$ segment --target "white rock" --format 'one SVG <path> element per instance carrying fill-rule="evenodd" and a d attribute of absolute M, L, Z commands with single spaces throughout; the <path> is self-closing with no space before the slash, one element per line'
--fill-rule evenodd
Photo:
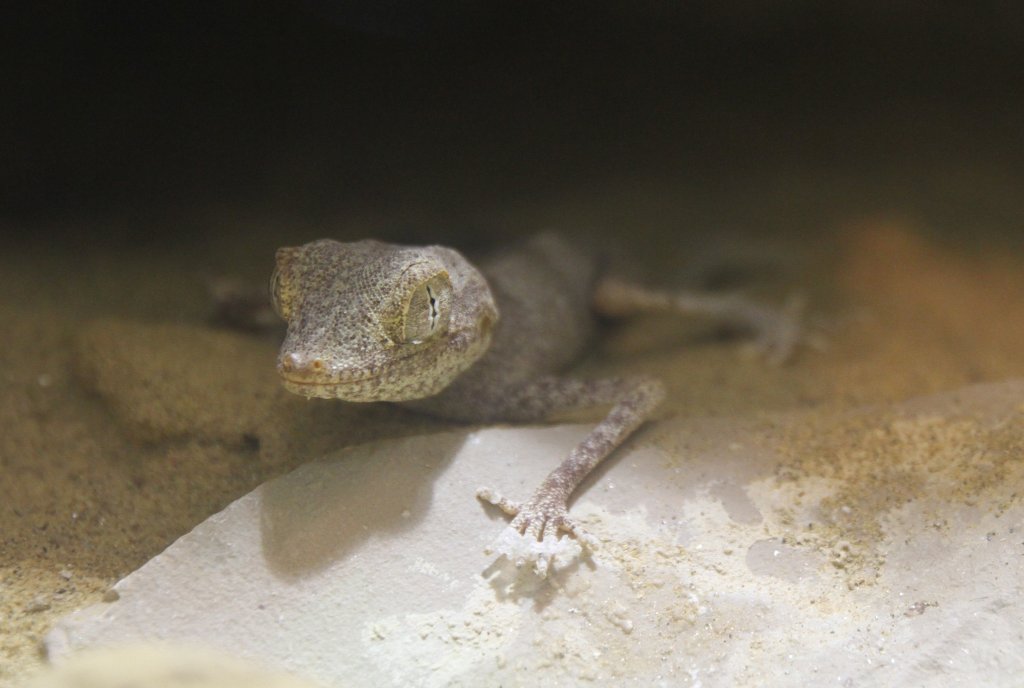
<path fill-rule="evenodd" d="M 646 429 L 591 479 L 572 511 L 603 544 L 592 558 L 562 563 L 545 581 L 481 553 L 507 523 L 505 517 L 472 497 L 481 484 L 524 499 L 589 426 L 481 430 L 380 442 L 347 450 L 262 486 L 211 518 L 115 586 L 119 599 L 72 614 L 57 625 L 45 640 L 50 657 L 58 661 L 76 649 L 116 643 L 158 640 L 205 646 L 331 685 L 420 686 L 617 685 L 888 685 L 1013 684 L 1024 672 L 1024 655 L 1019 648 L 1024 609 L 1019 597 L 1024 516 L 1019 500 L 992 509 L 919 500 L 888 512 L 877 548 L 878 582 L 853 589 L 829 553 L 792 541 L 793 525 L 820 518 L 819 504 L 836 486 L 820 477 L 780 483 L 773 473 L 777 462 L 761 426 L 748 420 L 670 419 Z M 963 414 L 965 408 L 1006 409 L 1010 399 L 1024 399 L 1024 383 L 974 388 L 908 405 L 932 416 Z M 941 509 L 948 528 L 933 528 L 935 509 Z"/>

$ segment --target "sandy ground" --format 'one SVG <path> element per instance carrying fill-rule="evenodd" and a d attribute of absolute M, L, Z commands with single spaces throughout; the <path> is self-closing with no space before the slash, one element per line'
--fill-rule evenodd
<path fill-rule="evenodd" d="M 316 225 L 218 210 L 189 219 L 204 229 L 177 243 L 171 228 L 151 244 L 109 242 L 93 246 L 84 232 L 56 247 L 44 237 L 0 254 L 0 316 L 5 334 L 0 361 L 0 684 L 13 685 L 42 662 L 38 641 L 58 616 L 101 599 L 107 588 L 201 521 L 260 483 L 335 448 L 381 437 L 412 434 L 444 425 L 391 408 L 301 401 L 280 389 L 273 370 L 275 337 L 240 334 L 210 325 L 202 278 L 211 274 L 236 274 L 251 280 L 267 279 L 273 247 L 320 237 L 395 236 L 384 217 L 354 215 Z M 727 256 L 751 245 L 773 268 L 739 284 L 773 301 L 799 290 L 809 298 L 811 329 L 828 342 L 823 350 L 807 349 L 787 368 L 771 368 L 748 356 L 741 340 L 721 341 L 707 325 L 642 318 L 614 326 L 579 370 L 587 376 L 640 370 L 664 377 L 671 393 L 660 414 L 754 416 L 768 411 L 815 409 L 821 422 L 787 439 L 785 470 L 802 475 L 840 475 L 858 487 L 844 498 L 871 501 L 879 484 L 890 485 L 886 500 L 914 494 L 913 472 L 928 466 L 885 468 L 886 446 L 909 441 L 947 445 L 971 439 L 971 427 L 917 428 L 918 438 L 874 420 L 838 420 L 848 408 L 873 403 L 883 416 L 887 403 L 968 384 L 1024 376 L 1024 254 L 1015 235 L 1023 209 L 1000 172 L 968 178 L 932 170 L 928 183 L 903 177 L 905 188 L 927 188 L 910 202 L 873 203 L 879 188 L 893 198 L 891 179 L 849 185 L 815 174 L 626 185 L 565 195 L 529 207 L 477 210 L 476 227 L 499 217 L 485 238 L 452 231 L 400 235 L 407 240 L 492 244 L 520 231 L 556 226 L 576 235 L 591 230 L 629 250 L 624 269 L 662 283 L 685 284 L 685 268 L 710 249 Z M 1019 460 L 1020 434 L 1007 430 L 991 460 L 1004 463 Z M 871 523 L 836 524 L 847 538 L 872 538 Z M 866 444 L 859 423 L 882 427 Z M 872 584 L 852 571 L 851 585 Z M 963 475 L 981 479 L 968 461 Z"/>

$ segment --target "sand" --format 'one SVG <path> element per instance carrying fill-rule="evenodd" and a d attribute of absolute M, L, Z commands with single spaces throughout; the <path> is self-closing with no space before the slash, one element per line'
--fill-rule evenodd
<path fill-rule="evenodd" d="M 376 438 L 409 435 L 448 426 L 393 408 L 301 400 L 282 391 L 273 376 L 275 337 L 232 332 L 209 323 L 202 275 L 232 273 L 254 280 L 266 279 L 273 247 L 329 234 L 340 238 L 379 234 L 384 220 L 353 215 L 325 228 L 265 219 L 257 224 L 223 210 L 198 213 L 193 221 L 207 229 L 179 242 L 166 235 L 151 244 L 96 244 L 62 231 L 58 247 L 45 239 L 23 240 L 0 256 L 0 316 L 5 334 L 0 360 L 0 685 L 14 685 L 42 663 L 38 641 L 58 616 L 101 599 L 108 587 L 206 518 L 262 482 L 334 449 Z M 807 295 L 811 324 L 826 346 L 805 351 L 788 367 L 772 368 L 750 357 L 741 340 L 720 340 L 708 325 L 639 319 L 614 326 L 579 370 L 586 375 L 645 371 L 666 379 L 670 395 L 659 416 L 741 416 L 757 420 L 769 412 L 813 409 L 820 421 L 780 439 L 781 475 L 839 477 L 848 487 L 840 499 L 868 506 L 855 522 L 836 517 L 811 545 L 833 549 L 836 566 L 848 567 L 850 586 L 871 585 L 871 562 L 856 561 L 857 542 L 877 536 L 877 517 L 919 489 L 921 472 L 948 471 L 950 500 L 965 503 L 993 482 L 1019 481 L 1020 433 L 979 431 L 968 416 L 951 423 L 904 422 L 886 413 L 889 404 L 924 394 L 1024 375 L 1024 259 L 1009 222 L 1017 200 L 994 192 L 988 202 L 999 209 L 981 234 L 954 212 L 914 212 L 912 208 L 884 212 L 840 196 L 816 175 L 793 179 L 745 179 L 710 197 L 698 183 L 664 181 L 614 192 L 589 190 L 505 212 L 492 237 L 408 235 L 409 240 L 490 243 L 514 234 L 508 227 L 561 227 L 572 233 L 593 226 L 614 243 L 632 236 L 634 261 L 655 281 L 680 284 L 688 254 L 761 223 L 776 255 L 796 257 L 792 263 L 745 286 L 771 300 L 795 290 Z M 735 200 L 722 222 L 736 232 L 679 231 L 696 216 L 713 217 L 724 199 Z M 933 448 L 907 465 L 886 465 L 892 449 L 908 445 Z M 793 189 L 790 206 L 780 209 L 779 187 Z M 867 405 L 876 410 L 852 417 L 844 411 Z"/>

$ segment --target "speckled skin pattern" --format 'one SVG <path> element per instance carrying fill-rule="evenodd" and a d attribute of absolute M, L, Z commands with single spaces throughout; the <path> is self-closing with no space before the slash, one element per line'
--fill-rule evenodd
<path fill-rule="evenodd" d="M 559 411 L 611 405 L 609 413 L 524 503 L 513 502 L 484 487 L 477 494 L 512 515 L 511 534 L 544 545 L 553 545 L 563 530 L 587 545 L 596 544 L 567 513 L 566 501 L 587 474 L 650 416 L 665 395 L 660 381 L 642 377 L 585 381 L 560 375 L 584 350 L 594 332 L 596 310 L 620 316 L 634 311 L 671 309 L 683 313 L 717 314 L 744 319 L 734 303 L 697 296 L 666 295 L 599 277 L 595 261 L 557 236 L 544 234 L 479 265 L 479 270 L 454 250 L 436 246 L 410 247 L 367 241 L 347 243 L 325 240 L 279 250 L 271 289 L 275 308 L 289 325 L 278 359 L 278 370 L 288 390 L 310 397 L 397 402 L 428 414 L 470 422 L 540 421 Z M 499 549 L 520 564 L 532 559 L 536 573 L 545 576 L 551 561 L 551 547 Z"/>
<path fill-rule="evenodd" d="M 323 239 L 297 248 L 279 248 L 271 288 L 274 307 L 289 325 L 278 359 L 278 370 L 288 390 L 309 397 L 339 398 L 351 401 L 403 401 L 436 395 L 487 351 L 498 313 L 488 286 L 481 274 L 456 252 L 442 247 L 401 247 L 370 240 L 345 244 Z M 442 314 L 433 333 L 412 335 L 410 319 L 431 317 L 429 301 L 424 309 L 414 293 L 434 282 L 441 288 L 433 290 Z M 419 311 L 411 312 L 413 305 L 420 305 Z"/>

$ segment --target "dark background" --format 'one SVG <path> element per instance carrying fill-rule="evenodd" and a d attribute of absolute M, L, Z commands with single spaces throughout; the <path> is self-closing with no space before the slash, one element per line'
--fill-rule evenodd
<path fill-rule="evenodd" d="M 1019 3 L 867 2 L 615 2 L 611 3 L 351 1 L 166 3 L 110 2 L 27 3 L 4 22 L 6 86 L 2 104 L 0 212 L 8 227 L 30 231 L 36 221 L 81 220 L 118 214 L 144 233 L 146 221 L 210 204 L 237 204 L 303 216 L 342 212 L 350 204 L 402 217 L 424 213 L 457 216 L 468 202 L 496 204 L 549 196 L 614 179 L 677 174 L 722 175 L 796 165 L 866 171 L 953 158 L 1019 173 L 1023 157 L 1022 98 L 1024 11 Z"/>

